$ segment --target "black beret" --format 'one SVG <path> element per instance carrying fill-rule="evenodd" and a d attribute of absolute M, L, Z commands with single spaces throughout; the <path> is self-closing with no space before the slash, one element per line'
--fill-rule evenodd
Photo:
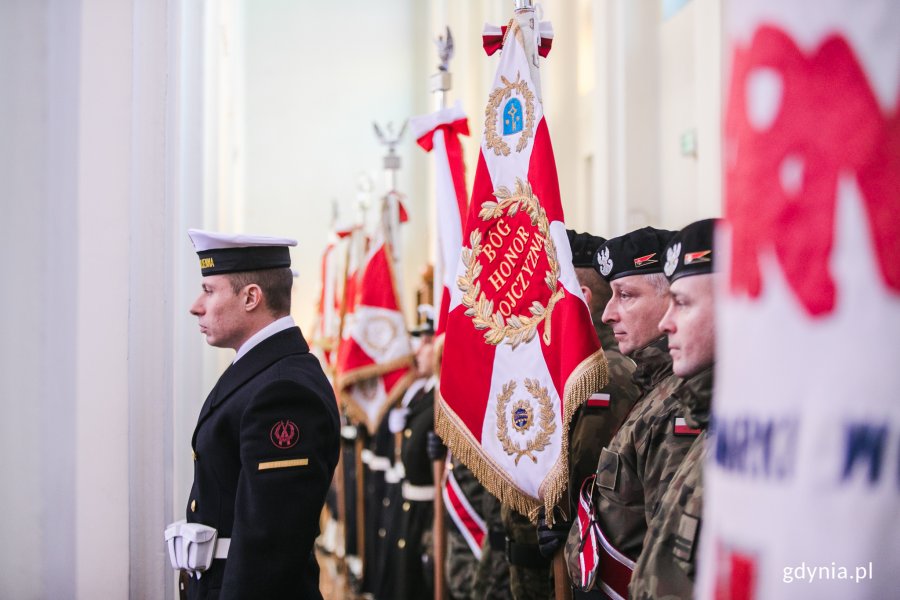
<path fill-rule="evenodd" d="M 663 271 L 663 253 L 667 243 L 675 232 L 649 227 L 645 227 L 624 235 L 613 238 L 602 244 L 595 255 L 593 266 L 607 282 L 626 276 L 645 274 L 659 273 Z"/>
<path fill-rule="evenodd" d="M 601 237 L 592 235 L 588 233 L 579 233 L 573 230 L 566 230 L 572 254 L 572 263 L 575 268 L 590 268 L 594 266 L 594 257 L 600 245 L 606 242 L 606 239 Z"/>
<path fill-rule="evenodd" d="M 713 244 L 714 232 L 718 219 L 705 219 L 690 224 L 675 234 L 667 245 L 664 272 L 670 282 L 685 276 L 711 273 L 713 269 Z"/>

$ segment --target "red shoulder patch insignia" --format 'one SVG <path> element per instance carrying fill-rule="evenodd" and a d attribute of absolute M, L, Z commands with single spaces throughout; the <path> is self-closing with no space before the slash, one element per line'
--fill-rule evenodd
<path fill-rule="evenodd" d="M 281 449 L 288 449 L 296 445 L 299 440 L 299 429 L 293 421 L 287 420 L 281 420 L 274 424 L 270 431 L 270 440 L 275 447 Z"/>

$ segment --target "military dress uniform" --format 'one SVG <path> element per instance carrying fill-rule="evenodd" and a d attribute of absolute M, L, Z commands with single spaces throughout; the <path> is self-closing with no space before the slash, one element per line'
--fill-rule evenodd
<path fill-rule="evenodd" d="M 393 586 L 390 573 L 382 568 L 380 563 L 387 550 L 387 540 L 388 532 L 392 527 L 387 504 L 391 502 L 388 478 L 393 466 L 394 444 L 394 436 L 389 427 L 388 419 L 384 418 L 380 423 L 374 435 L 368 438 L 368 446 L 363 452 L 365 496 L 364 500 L 365 532 L 365 548 L 364 571 L 362 590 L 373 594 L 378 599 L 388 599 Z"/>
<path fill-rule="evenodd" d="M 402 499 L 394 512 L 400 534 L 396 549 L 398 559 L 393 565 L 397 586 L 395 599 L 408 600 L 434 597 L 434 559 L 431 533 L 434 519 L 434 487 L 433 464 L 427 453 L 427 437 L 434 425 L 434 390 L 435 380 L 431 379 L 410 402 L 405 427 L 402 434 L 401 455 L 405 477 L 401 485 Z"/>
<path fill-rule="evenodd" d="M 198 579 L 190 578 L 187 592 L 190 599 L 243 598 L 321 598 L 318 588 L 319 569 L 312 548 L 319 531 L 319 518 L 339 456 L 339 416 L 333 391 L 318 361 L 290 317 L 282 317 L 256 335 L 263 338 L 234 362 L 222 375 L 202 406 L 192 440 L 194 479 L 187 505 L 186 521 L 216 528 L 219 540 L 230 539 L 227 558 L 214 560 L 211 567 Z M 201 265 L 238 266 L 227 272 L 258 269 L 276 254 L 267 247 L 260 255 L 235 251 L 221 255 L 215 251 L 200 251 Z M 201 269 L 204 275 L 221 273 L 206 268 Z M 265 337 L 267 330 L 277 332 Z"/>
<path fill-rule="evenodd" d="M 219 538 L 231 538 L 227 560 L 219 560 L 198 580 L 191 580 L 189 598 L 222 598 L 275 597 L 318 598 L 318 566 L 313 553 L 313 544 L 318 532 L 319 517 L 338 458 L 338 414 L 333 392 L 298 328 L 291 327 L 263 341 L 225 371 L 202 407 L 193 437 L 194 461 L 194 480 L 187 508 L 187 522 L 198 522 L 216 528 Z"/>

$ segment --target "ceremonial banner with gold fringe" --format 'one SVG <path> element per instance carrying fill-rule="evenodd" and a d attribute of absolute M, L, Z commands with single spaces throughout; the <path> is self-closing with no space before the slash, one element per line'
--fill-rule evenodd
<path fill-rule="evenodd" d="M 724 134 L 725 218 L 717 244 L 727 258 L 717 301 L 717 374 L 704 483 L 704 518 L 679 531 L 700 531 L 701 539 L 679 537 L 683 552 L 699 551 L 696 597 L 702 599 L 780 600 L 897 598 L 900 587 L 900 373 L 897 350 L 900 329 L 900 11 L 895 0 L 784 2 L 779 0 L 732 1 L 725 4 L 730 69 Z"/>
<path fill-rule="evenodd" d="M 337 372 L 337 388 L 346 413 L 351 419 L 366 426 L 370 434 L 374 434 L 386 413 L 399 398 L 414 377 L 411 345 L 401 310 L 393 268 L 393 260 L 390 244 L 380 234 L 369 251 L 365 264 L 354 283 L 355 297 L 351 303 L 353 310 L 344 315 L 344 336 L 338 349 Z"/>
<path fill-rule="evenodd" d="M 607 383 L 606 362 L 572 266 L 552 148 L 543 112 L 538 67 L 538 41 L 553 37 L 546 23 L 536 34 L 534 10 L 519 11 L 507 28 L 494 85 L 485 110 L 484 133 L 447 322 L 436 430 L 455 455 L 471 469 L 485 487 L 502 502 L 535 520 L 541 505 L 549 509 L 559 501 L 567 485 L 568 426 L 574 412 L 590 395 Z"/>

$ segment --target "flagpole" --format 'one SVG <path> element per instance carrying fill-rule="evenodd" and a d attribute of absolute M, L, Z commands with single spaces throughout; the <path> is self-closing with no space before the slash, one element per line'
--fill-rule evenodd
<path fill-rule="evenodd" d="M 435 583 L 434 596 L 435 600 L 443 600 L 448 597 L 444 569 L 447 540 L 446 522 L 444 516 L 445 512 L 442 493 L 445 471 L 445 459 L 438 459 L 433 461 L 434 497 L 433 533 L 434 553 L 434 577 Z M 445 38 L 440 36 L 435 40 L 441 62 L 438 68 L 438 72 L 431 76 L 430 81 L 431 92 L 435 95 L 438 111 L 447 107 L 447 92 L 451 89 L 452 79 L 449 69 L 449 62 L 453 54 L 453 39 L 448 25 Z"/>
<path fill-rule="evenodd" d="M 406 130 L 407 123 L 405 120 L 399 131 L 395 135 L 392 123 L 388 122 L 384 129 L 373 123 L 374 130 L 380 142 L 388 148 L 388 152 L 383 158 L 383 166 L 387 191 L 384 197 L 382 205 L 382 223 L 386 233 L 386 241 L 390 243 L 391 248 L 394 259 L 394 271 L 398 289 L 403 289 L 400 266 L 402 257 L 400 249 L 399 238 L 400 213 L 398 195 L 398 173 L 402 164 L 401 158 L 396 152 L 396 147 Z"/>
<path fill-rule="evenodd" d="M 346 323 L 347 306 L 349 302 L 347 284 L 349 277 L 351 263 L 358 257 L 360 241 L 357 236 L 365 235 L 366 218 L 370 203 L 371 182 L 367 176 L 363 175 L 358 181 L 357 208 L 357 217 L 358 223 L 350 235 L 347 246 L 344 267 L 342 294 L 338 332 L 338 348 L 344 341 L 344 331 Z M 361 576 L 363 572 L 364 550 L 365 537 L 363 528 L 364 508 L 363 500 L 364 494 L 364 472 L 362 468 L 362 460 L 359 427 L 357 427 L 357 437 L 354 443 L 354 461 L 356 485 L 356 503 L 354 510 L 356 516 L 357 538 L 356 542 Z M 346 520 L 348 509 L 345 496 L 343 496 L 343 521 L 345 536 L 347 532 Z M 338 464 L 344 469 L 343 450 Z M 345 548 L 345 561 L 348 573 L 352 570 L 346 560 L 347 553 Z"/>
<path fill-rule="evenodd" d="M 556 600 L 571 600 L 572 595 L 567 566 L 565 560 L 564 552 L 560 548 L 553 558 L 554 591 Z M 538 48 L 530 47 L 526 44 L 531 54 L 531 64 L 532 78 L 536 86 L 539 99 L 542 95 L 538 65 Z M 534 13 L 534 5 L 532 0 L 515 0 L 515 9 L 517 13 L 526 12 Z M 539 39 L 540 24 L 535 20 L 530 21 L 536 31 L 532 32 L 535 40 Z"/>

